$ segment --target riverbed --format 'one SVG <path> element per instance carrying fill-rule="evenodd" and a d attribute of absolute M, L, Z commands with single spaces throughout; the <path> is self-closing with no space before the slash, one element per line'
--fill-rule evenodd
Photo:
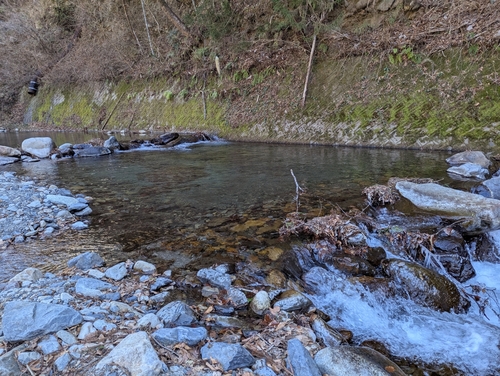
<path fill-rule="evenodd" d="M 57 161 L 46 160 L 0 167 L 21 175 L 36 176 L 46 182 L 93 198 L 89 229 L 82 232 L 68 232 L 41 242 L 29 241 L 5 252 L 2 256 L 4 267 L 0 279 L 4 280 L 28 266 L 36 266 L 48 271 L 63 270 L 66 261 L 75 255 L 88 250 L 99 252 L 110 265 L 131 258 L 141 258 L 154 262 L 161 269 L 173 269 L 176 273 L 224 262 L 251 261 L 257 268 L 268 269 L 279 266 L 279 260 L 269 263 L 271 251 L 285 252 L 293 245 L 279 239 L 278 231 L 287 213 L 298 210 L 309 217 L 328 214 L 332 208 L 348 209 L 366 207 L 361 191 L 372 184 L 385 184 L 390 177 L 424 177 L 438 180 L 443 185 L 460 186 L 465 183 L 452 180 L 446 173 L 446 152 L 426 152 L 415 150 L 393 150 L 307 145 L 232 143 L 219 140 L 166 149 L 149 147 L 98 158 L 65 159 Z M 499 331 L 498 320 L 488 320 L 475 309 L 468 315 L 439 313 L 400 301 L 381 302 L 368 291 L 347 286 L 336 291 L 323 291 L 312 297 L 316 305 L 339 319 L 337 324 L 352 330 L 359 340 L 374 338 L 381 339 L 393 353 L 431 363 L 455 363 L 470 374 L 485 375 L 492 369 L 499 351 L 494 338 Z M 109 135 L 92 135 L 59 133 L 52 136 L 58 145 L 66 141 L 74 143 L 97 137 L 105 139 Z M 481 263 L 474 266 L 481 271 L 475 281 L 488 284 L 497 269 L 494 265 Z M 35 134 L 1 134 L 0 144 L 17 147 L 22 140 Z M 304 191 L 297 201 L 297 183 Z"/>

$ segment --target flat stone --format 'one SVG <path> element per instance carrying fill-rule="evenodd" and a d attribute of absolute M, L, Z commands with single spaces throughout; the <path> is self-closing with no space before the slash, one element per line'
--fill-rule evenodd
<path fill-rule="evenodd" d="M 39 269 L 30 267 L 17 274 L 12 278 L 8 281 L 11 282 L 18 282 L 29 281 L 33 282 L 37 281 L 42 278 L 43 278 L 43 274 Z"/>
<path fill-rule="evenodd" d="M 75 287 L 75 292 L 81 295 L 94 298 L 102 298 L 108 291 L 105 290 L 116 290 L 115 286 L 109 283 L 99 280 L 91 278 L 81 278 L 76 281 Z"/>
<path fill-rule="evenodd" d="M 126 263 L 124 262 L 120 262 L 122 263 L 117 264 L 110 268 L 108 268 L 105 272 L 105 276 L 108 278 L 118 281 L 122 279 L 127 275 L 128 271 L 126 267 Z"/>
<path fill-rule="evenodd" d="M 168 304 L 161 309 L 157 312 L 157 316 L 161 319 L 166 327 L 187 326 L 191 325 L 197 321 L 196 316 L 192 309 L 185 303 L 181 301 L 175 301 Z"/>
<path fill-rule="evenodd" d="M 23 352 L 19 353 L 18 358 L 19 363 L 23 365 L 26 365 L 33 361 L 40 359 L 42 356 L 41 354 L 35 351 L 31 351 L 27 352 Z M 4 375 L 4 374 L 3 372 L 2 374 L 0 369 L 0 374 Z"/>
<path fill-rule="evenodd" d="M 288 362 L 290 365 L 294 376 L 323 376 L 311 355 L 300 341 L 300 340 L 294 338 L 288 341 L 287 349 L 288 355 Z"/>
<path fill-rule="evenodd" d="M 488 168 L 492 162 L 484 155 L 484 153 L 480 151 L 465 151 L 456 154 L 446 159 L 447 163 L 453 166 L 461 165 L 467 163 L 472 163 L 477 164 L 484 168 Z"/>
<path fill-rule="evenodd" d="M 21 152 L 17 149 L 6 146 L 0 145 L 0 156 L 7 157 L 15 157 L 17 160 L 20 156 L 21 158 Z"/>
<path fill-rule="evenodd" d="M 56 352 L 60 350 L 62 348 L 61 347 L 56 337 L 52 335 L 49 336 L 38 343 L 38 347 L 42 352 L 44 355 L 48 355 Z"/>
<path fill-rule="evenodd" d="M 70 207 L 70 206 L 78 203 L 78 200 L 75 198 L 70 196 L 60 195 L 48 195 L 47 194 L 46 199 L 47 200 L 54 204 L 59 205 L 65 205 L 66 207 Z"/>
<path fill-rule="evenodd" d="M 222 366 L 224 371 L 253 366 L 255 360 L 248 350 L 247 350 L 239 344 L 232 344 L 221 342 L 215 342 L 213 343 L 208 343 L 201 348 L 202 359 L 207 360 L 212 358 L 218 361 Z"/>
<path fill-rule="evenodd" d="M 23 301 L 15 301 L 6 303 L 2 319 L 2 325 L 5 340 L 10 341 L 25 341 L 47 334 L 76 325 L 82 322 L 82 315 L 72 308 L 63 305 L 39 303 Z"/>
<path fill-rule="evenodd" d="M 141 272 L 145 274 L 152 274 L 156 273 L 156 268 L 153 264 L 140 260 L 136 262 L 135 263 L 133 269 Z"/>
<path fill-rule="evenodd" d="M 211 268 L 206 268 L 198 271 L 197 274 L 198 279 L 203 283 L 208 283 L 213 286 L 224 289 L 228 289 L 231 285 L 231 276 L 219 270 Z"/>
<path fill-rule="evenodd" d="M 0 166 L 5 165 L 12 164 L 19 161 L 19 159 L 14 157 L 0 157 Z"/>
<path fill-rule="evenodd" d="M 281 310 L 289 312 L 290 311 L 300 310 L 304 310 L 310 307 L 312 303 L 308 298 L 299 292 L 292 290 L 288 290 L 279 295 L 276 302 L 275 301 L 274 308 L 279 306 Z"/>
<path fill-rule="evenodd" d="M 185 343 L 190 346 L 194 346 L 207 338 L 208 334 L 206 329 L 202 327 L 190 328 L 192 327 L 182 327 L 181 326 L 174 328 L 163 328 L 156 331 L 151 335 L 156 341 L 165 346 L 170 346 L 179 343 Z"/>
<path fill-rule="evenodd" d="M 97 253 L 91 252 L 86 252 L 75 257 L 68 261 L 67 265 L 70 267 L 75 267 L 82 270 L 85 270 L 93 268 L 100 267 L 104 265 L 104 261 Z"/>

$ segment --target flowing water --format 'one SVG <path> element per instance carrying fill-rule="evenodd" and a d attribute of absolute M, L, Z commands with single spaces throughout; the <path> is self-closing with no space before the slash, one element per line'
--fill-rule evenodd
<path fill-rule="evenodd" d="M 49 270 L 61 269 L 72 255 L 89 250 L 98 251 L 110 263 L 140 257 L 156 263 L 162 268 L 195 268 L 225 261 L 247 260 L 264 269 L 274 267 L 267 259 L 260 256 L 273 246 L 285 250 L 290 246 L 279 240 L 278 231 L 286 214 L 296 210 L 296 186 L 291 170 L 306 193 L 300 196 L 299 210 L 310 215 L 325 215 L 332 208 L 363 207 L 362 189 L 376 183 L 385 184 L 390 177 L 429 177 L 451 186 L 462 184 L 452 181 L 446 174 L 448 153 L 294 145 L 235 143 L 219 141 L 166 149 L 150 148 L 116 153 L 107 157 L 71 159 L 5 166 L 0 170 L 14 170 L 19 174 L 35 176 L 51 184 L 93 197 L 91 222 L 89 230 L 79 233 L 70 232 L 43 242 L 30 242 L 5 251 L 1 258 L 3 269 L 0 273 L 0 280 L 4 280 L 26 267 L 34 265 Z M 494 375 L 498 367 L 500 330 L 498 320 L 488 321 L 475 310 L 466 315 L 439 313 L 419 307 L 408 301 L 384 301 L 363 288 L 347 284 L 332 273 L 332 289 L 325 285 L 311 298 L 333 317 L 335 326 L 351 329 L 359 340 L 378 339 L 385 343 L 393 354 L 430 363 L 452 363 L 469 375 Z M 474 265 L 479 272 L 476 281 L 492 286 L 497 269 L 495 265 L 481 263 Z M 91 135 L 58 133 L 49 135 L 60 145 L 64 142 L 76 143 L 96 137 Z M 23 139 L 35 134 L 0 134 L 0 145 L 19 146 Z"/>

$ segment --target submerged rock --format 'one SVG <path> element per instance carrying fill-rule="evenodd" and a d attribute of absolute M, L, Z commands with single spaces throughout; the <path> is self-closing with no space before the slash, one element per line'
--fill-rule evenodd
<path fill-rule="evenodd" d="M 445 187 L 433 183 L 421 184 L 417 184 L 405 181 L 401 181 L 396 184 L 396 188 L 400 194 L 419 208 L 439 215 L 453 219 L 465 219 L 458 224 L 465 234 L 476 234 L 493 230 L 500 228 L 500 201 L 492 199 L 485 198 L 481 196 Z"/>
<path fill-rule="evenodd" d="M 479 179 L 484 179 L 489 172 L 487 169 L 477 164 L 471 163 L 466 163 L 461 165 L 448 168 L 447 172 L 451 174 L 455 174 L 461 177 Z"/>
<path fill-rule="evenodd" d="M 397 259 L 390 259 L 383 263 L 384 269 L 394 282 L 395 291 L 400 292 L 402 297 L 409 297 L 416 303 L 442 311 L 452 311 L 459 312 L 467 309 L 470 305 L 469 301 L 461 299 L 461 295 L 456 285 L 444 276 L 432 270 L 423 267 L 417 264 Z"/>
<path fill-rule="evenodd" d="M 381 354 L 370 348 L 364 347 L 338 346 L 336 347 L 328 347 L 321 350 L 316 354 L 314 359 L 322 373 L 332 376 L 343 376 L 347 375 L 366 376 L 385 376 L 389 375 L 396 376 L 405 376 L 406 374 L 393 362 Z"/>

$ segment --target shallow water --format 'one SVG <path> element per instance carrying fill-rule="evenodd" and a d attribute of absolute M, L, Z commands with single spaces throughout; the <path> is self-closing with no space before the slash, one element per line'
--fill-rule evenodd
<path fill-rule="evenodd" d="M 89 230 L 78 233 L 71 231 L 43 242 L 29 242 L 1 252 L 0 282 L 28 266 L 37 266 L 49 271 L 64 268 L 66 261 L 74 255 L 88 250 L 99 252 L 110 264 L 130 258 L 142 258 L 157 263 L 161 268 L 188 269 L 228 261 L 248 260 L 263 269 L 273 268 L 273 263 L 261 256 L 268 247 L 276 246 L 286 250 L 289 245 L 278 239 L 278 231 L 286 214 L 296 210 L 296 186 L 290 170 L 294 173 L 300 186 L 308 191 L 300 197 L 299 210 L 312 216 L 326 214 L 334 207 L 364 207 L 363 188 L 376 183 L 385 184 L 390 177 L 429 177 L 451 186 L 461 185 L 447 177 L 445 159 L 449 153 L 399 150 L 365 149 L 320 146 L 232 143 L 220 141 L 166 149 L 148 148 L 97 158 L 70 159 L 4 166 L 0 170 L 14 170 L 23 175 L 36 176 L 47 182 L 94 198 Z M 393 354 L 430 363 L 454 363 L 470 375 L 495 375 L 494 367 L 499 355 L 498 342 L 500 335 L 498 320 L 488 321 L 475 308 L 468 316 L 435 312 L 401 300 L 383 301 L 363 288 L 336 282 L 335 289 L 320 290 L 312 299 L 336 320 L 334 326 L 353 330 L 357 341 L 375 339 L 383 341 Z M 479 273 L 476 282 L 486 283 L 499 273 L 497 266 L 481 264 L 474 264 Z M 0 144 L 18 145 L 31 134 L 0 134 Z M 59 133 L 56 143 L 84 141 L 97 136 Z"/>

